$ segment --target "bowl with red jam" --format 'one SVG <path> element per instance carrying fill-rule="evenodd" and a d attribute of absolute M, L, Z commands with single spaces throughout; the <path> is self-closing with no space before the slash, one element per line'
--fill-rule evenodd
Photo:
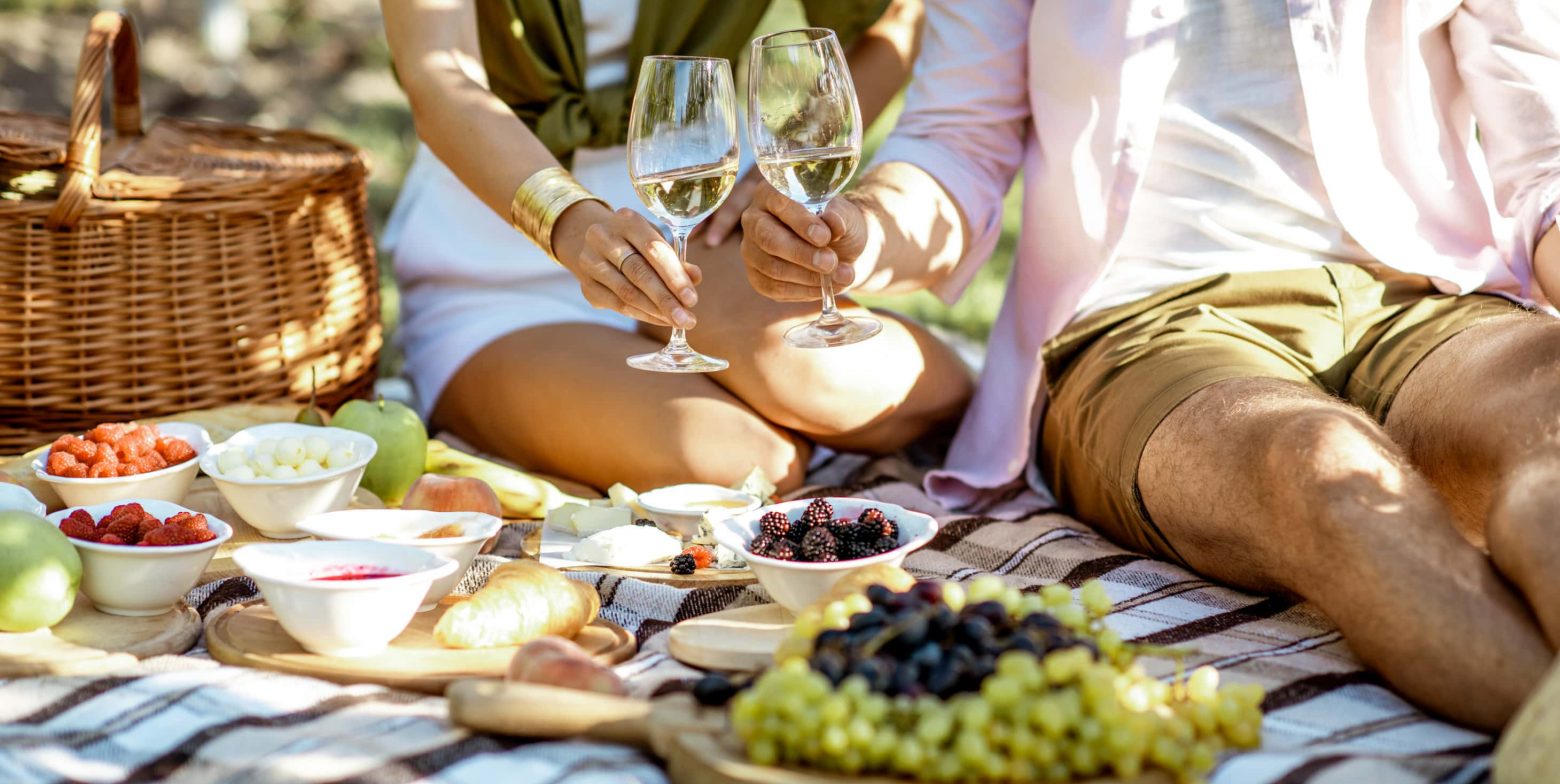
<path fill-rule="evenodd" d="M 284 630 L 306 650 L 325 655 L 351 657 L 372 655 L 382 650 L 406 628 L 433 582 L 451 574 L 459 566 L 455 560 L 407 545 L 373 541 L 312 541 L 283 544 L 255 544 L 241 548 L 232 556 L 236 565 L 256 583 Z"/>

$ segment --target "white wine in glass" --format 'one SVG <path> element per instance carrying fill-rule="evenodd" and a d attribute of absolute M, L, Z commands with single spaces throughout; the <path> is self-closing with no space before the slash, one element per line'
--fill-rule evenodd
<path fill-rule="evenodd" d="M 687 238 L 694 228 L 721 205 L 735 185 L 739 159 L 734 89 L 728 60 L 715 58 L 654 56 L 643 59 L 630 112 L 628 142 L 628 168 L 635 191 L 651 212 L 664 222 L 672 235 L 679 260 L 686 261 Z M 705 355 L 689 347 L 684 329 L 673 328 L 668 344 L 658 352 L 628 357 L 627 364 L 639 369 L 663 372 L 716 372 L 730 367 L 726 360 Z"/>
<path fill-rule="evenodd" d="M 850 180 L 859 163 L 861 146 L 860 110 L 849 70 L 836 35 L 826 28 L 809 28 L 772 34 L 753 40 L 749 75 L 749 132 L 760 172 L 773 188 L 819 215 Z M 789 329 L 784 337 L 790 345 L 806 348 L 840 347 L 865 340 L 881 332 L 881 322 L 867 317 L 848 318 L 839 312 L 829 275 L 821 276 L 822 312 L 816 320 Z"/>

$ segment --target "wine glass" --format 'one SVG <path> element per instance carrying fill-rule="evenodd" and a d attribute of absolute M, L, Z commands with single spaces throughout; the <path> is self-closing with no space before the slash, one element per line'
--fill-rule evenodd
<path fill-rule="evenodd" d="M 763 36 L 753 40 L 749 70 L 749 132 L 761 174 L 777 190 L 821 217 L 830 200 L 848 183 L 858 166 L 861 147 L 860 111 L 850 73 L 836 34 L 825 28 L 805 28 Z M 836 347 L 861 342 L 881 332 L 882 324 L 873 318 L 845 318 L 837 308 L 830 275 L 822 275 L 822 314 L 814 321 L 791 328 L 784 336 L 789 345 L 804 348 Z"/>
<path fill-rule="evenodd" d="M 652 56 L 643 59 L 629 116 L 628 165 L 630 178 L 640 199 L 670 230 L 679 260 L 686 260 L 687 238 L 694 228 L 721 205 L 735 185 L 739 159 L 735 95 L 729 61 L 720 58 Z M 705 355 L 689 347 L 684 329 L 674 327 L 667 345 L 658 352 L 628 357 L 627 364 L 638 369 L 674 373 L 713 372 L 729 368 L 728 361 Z"/>

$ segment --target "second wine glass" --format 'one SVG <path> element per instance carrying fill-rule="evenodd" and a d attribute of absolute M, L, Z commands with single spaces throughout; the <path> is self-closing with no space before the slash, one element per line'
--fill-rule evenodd
<path fill-rule="evenodd" d="M 861 144 L 860 109 L 848 66 L 835 32 L 824 28 L 805 28 L 764 36 L 753 40 L 749 70 L 749 132 L 760 172 L 776 190 L 821 216 L 832 198 L 849 182 L 859 163 Z M 863 341 L 881 332 L 882 324 L 873 318 L 846 318 L 837 308 L 830 275 L 822 275 L 822 314 L 814 321 L 788 329 L 784 339 L 793 346 L 805 348 L 837 347 Z"/>
<path fill-rule="evenodd" d="M 716 210 L 731 192 L 736 180 L 739 158 L 735 98 L 729 62 L 719 58 L 652 56 L 643 59 L 630 111 L 628 139 L 628 169 L 635 190 L 648 209 L 665 223 L 673 237 L 678 258 L 685 263 L 687 238 L 698 224 Z M 717 372 L 730 366 L 726 360 L 705 355 L 690 348 L 683 328 L 673 328 L 668 345 L 655 353 L 629 357 L 627 363 L 634 368 L 663 372 Z"/>

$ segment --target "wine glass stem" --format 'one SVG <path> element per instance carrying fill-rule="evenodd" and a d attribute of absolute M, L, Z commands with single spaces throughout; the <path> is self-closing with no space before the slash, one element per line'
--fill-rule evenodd
<path fill-rule="evenodd" d="M 686 334 L 683 328 L 674 326 L 671 332 L 666 350 L 675 353 L 690 353 L 691 349 L 686 339 Z M 686 256 L 687 242 L 691 229 L 681 229 L 673 227 L 670 229 L 674 242 L 674 248 L 679 262 L 685 263 Z"/>
<path fill-rule="evenodd" d="M 818 323 L 829 324 L 834 324 L 844 320 L 837 308 L 831 274 L 820 274 L 820 280 L 822 295 L 822 305 L 821 314 L 817 320 Z M 827 206 L 827 202 L 809 209 L 821 219 Z"/>

